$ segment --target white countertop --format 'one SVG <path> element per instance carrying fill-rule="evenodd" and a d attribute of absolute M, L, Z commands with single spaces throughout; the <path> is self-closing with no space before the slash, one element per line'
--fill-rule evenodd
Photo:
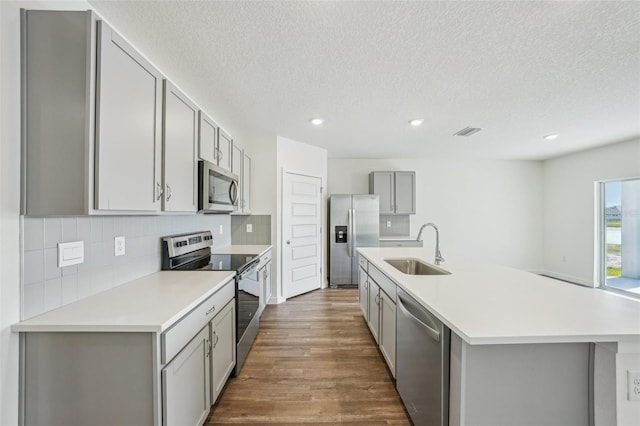
<path fill-rule="evenodd" d="M 433 247 L 423 248 L 358 248 L 359 252 L 469 344 L 557 343 L 562 342 L 640 342 L 640 301 L 633 300 L 602 290 L 583 287 L 503 266 L 484 263 L 445 253 L 446 261 L 439 266 L 452 275 L 428 276 L 415 276 L 403 274 L 385 262 L 384 258 L 414 257 L 433 264 Z"/>
<path fill-rule="evenodd" d="M 235 273 L 231 271 L 161 271 L 61 307 L 25 321 L 12 325 L 12 331 L 18 332 L 162 332 L 198 305 L 234 277 Z"/>
<path fill-rule="evenodd" d="M 256 254 L 259 256 L 261 256 L 273 247 L 270 245 L 231 245 L 226 247 L 218 248 L 212 248 L 212 254 Z"/>

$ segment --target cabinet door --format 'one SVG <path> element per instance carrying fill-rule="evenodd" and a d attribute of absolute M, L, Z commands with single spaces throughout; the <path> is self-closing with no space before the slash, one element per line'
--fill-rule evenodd
<path fill-rule="evenodd" d="M 375 281 L 369 277 L 368 281 L 369 285 L 369 310 L 368 325 L 373 336 L 377 344 L 379 340 L 379 287 Z"/>
<path fill-rule="evenodd" d="M 395 378 L 396 332 L 396 304 L 391 297 L 387 295 L 384 291 L 380 291 L 379 304 L 380 302 L 380 318 L 379 341 L 380 349 L 394 378 Z"/>
<path fill-rule="evenodd" d="M 368 321 L 369 315 L 369 289 L 368 276 L 365 270 L 360 267 L 359 270 L 359 301 L 362 313 L 365 321 Z"/>
<path fill-rule="evenodd" d="M 231 137 L 221 129 L 219 129 L 218 145 L 217 154 L 218 165 L 224 169 L 228 171 L 232 170 L 232 149 L 233 143 Z"/>
<path fill-rule="evenodd" d="M 247 214 L 251 213 L 251 203 L 252 181 L 252 160 L 250 156 L 243 150 L 242 180 L 242 206 L 241 204 L 242 213 Z"/>
<path fill-rule="evenodd" d="M 395 172 L 395 214 L 415 214 L 416 210 L 415 207 L 415 172 Z"/>
<path fill-rule="evenodd" d="M 211 320 L 211 339 L 212 345 L 211 368 L 211 400 L 210 404 L 213 405 L 220 394 L 229 376 L 235 365 L 236 359 L 236 341 L 235 318 L 235 299 L 233 299 Z"/>
<path fill-rule="evenodd" d="M 217 164 L 217 155 L 216 151 L 218 136 L 218 125 L 202 111 L 199 111 L 199 140 L 198 145 L 199 157 L 214 164 Z"/>
<path fill-rule="evenodd" d="M 162 75 L 103 21 L 98 21 L 98 42 L 96 120 L 96 210 L 160 211 L 161 175 L 160 165 L 161 153 Z"/>
<path fill-rule="evenodd" d="M 394 176 L 394 172 L 372 172 L 370 175 L 370 193 L 379 195 L 380 209 L 379 214 L 393 214 L 395 213 Z"/>
<path fill-rule="evenodd" d="M 209 326 L 202 329 L 162 371 L 162 381 L 163 425 L 189 425 L 202 424 L 206 418 L 210 408 L 210 363 Z"/>
<path fill-rule="evenodd" d="M 264 268 L 264 278 L 263 295 L 264 305 L 268 304 L 272 294 L 271 281 L 271 262 L 268 262 Z"/>
<path fill-rule="evenodd" d="M 164 184 L 163 211 L 195 212 L 197 209 L 196 178 L 197 180 L 196 160 L 197 126 L 197 106 L 192 102 L 169 81 L 165 79 L 164 95 L 163 126 L 163 180 Z"/>

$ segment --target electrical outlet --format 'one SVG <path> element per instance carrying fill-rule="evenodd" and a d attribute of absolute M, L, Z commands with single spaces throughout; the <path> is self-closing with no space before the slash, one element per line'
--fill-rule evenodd
<path fill-rule="evenodd" d="M 628 401 L 640 401 L 640 370 L 627 370 L 628 392 Z"/>
<path fill-rule="evenodd" d="M 252 224 L 246 224 L 246 232 L 248 233 L 252 233 Z"/>
<path fill-rule="evenodd" d="M 120 237 L 115 237 L 114 244 L 114 255 L 116 256 L 120 256 L 125 255 L 125 237 L 123 236 L 118 236 Z"/>
<path fill-rule="evenodd" d="M 388 228 L 391 227 L 391 221 L 387 221 L 386 224 L 386 225 Z"/>
<path fill-rule="evenodd" d="M 219 225 L 219 235 L 223 235 L 223 225 Z"/>

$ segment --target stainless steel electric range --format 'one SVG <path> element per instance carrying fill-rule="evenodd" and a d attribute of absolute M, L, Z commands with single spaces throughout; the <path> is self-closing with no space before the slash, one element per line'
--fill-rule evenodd
<path fill-rule="evenodd" d="M 256 269 L 260 259 L 257 254 L 212 254 L 211 249 L 213 238 L 210 231 L 170 236 L 162 238 L 162 270 L 205 271 L 236 271 L 235 283 L 236 291 L 235 297 L 236 309 L 236 336 L 237 342 L 235 375 L 237 375 L 242 367 L 259 329 L 259 318 L 256 314 L 260 304 L 260 283 Z"/>

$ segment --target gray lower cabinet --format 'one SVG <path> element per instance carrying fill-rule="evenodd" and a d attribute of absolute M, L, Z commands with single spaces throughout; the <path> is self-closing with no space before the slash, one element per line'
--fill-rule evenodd
<path fill-rule="evenodd" d="M 235 283 L 232 278 L 213 294 L 161 333 L 153 332 L 101 331 L 79 332 L 20 332 L 21 360 L 21 425 L 67 426 L 72 425 L 148 425 L 153 426 L 202 425 L 211 407 L 219 396 L 236 363 L 235 294 Z"/>
<path fill-rule="evenodd" d="M 213 405 L 217 400 L 222 391 L 227 380 L 236 364 L 236 340 L 235 319 L 236 315 L 235 308 L 235 299 L 232 299 L 211 321 L 209 327 L 210 334 L 211 362 L 211 397 L 208 405 Z"/>
<path fill-rule="evenodd" d="M 409 171 L 396 171 L 392 172 L 382 171 L 375 171 L 370 173 L 369 178 L 369 193 L 379 195 L 380 205 L 380 209 L 379 213 L 382 215 L 399 214 L 415 214 L 416 210 L 415 195 L 415 172 Z"/>
<path fill-rule="evenodd" d="M 361 266 L 359 269 L 359 302 L 362 313 L 365 321 L 368 321 L 369 315 L 369 289 L 368 276 L 365 270 Z"/>
<path fill-rule="evenodd" d="M 211 404 L 210 394 L 211 374 L 209 334 L 209 326 L 203 328 L 179 354 L 162 369 L 162 395 L 163 419 L 162 424 L 166 426 L 175 425 L 199 425 L 203 423 L 209 411 Z"/>
<path fill-rule="evenodd" d="M 379 302 L 379 286 L 374 280 L 369 277 L 368 281 L 369 287 L 368 295 L 369 303 L 369 315 L 367 323 L 372 334 L 376 342 L 379 343 L 379 332 L 380 328 L 379 321 L 380 317 Z"/>
<path fill-rule="evenodd" d="M 170 212 L 195 212 L 197 208 L 197 188 L 196 181 L 197 177 L 196 158 L 197 131 L 198 119 L 198 108 L 190 99 L 169 81 L 165 79 L 164 84 L 163 135 L 163 210 Z"/>
<path fill-rule="evenodd" d="M 258 277 L 261 290 L 258 315 L 261 315 L 269 301 L 272 294 L 271 267 L 272 251 L 270 249 L 260 257 L 260 262 L 257 268 L 258 270 Z"/>
<path fill-rule="evenodd" d="M 375 280 L 361 265 L 359 269 L 359 302 L 363 316 L 394 378 L 396 371 L 396 285 L 372 265 L 368 266 L 369 271 L 375 275 Z"/>

